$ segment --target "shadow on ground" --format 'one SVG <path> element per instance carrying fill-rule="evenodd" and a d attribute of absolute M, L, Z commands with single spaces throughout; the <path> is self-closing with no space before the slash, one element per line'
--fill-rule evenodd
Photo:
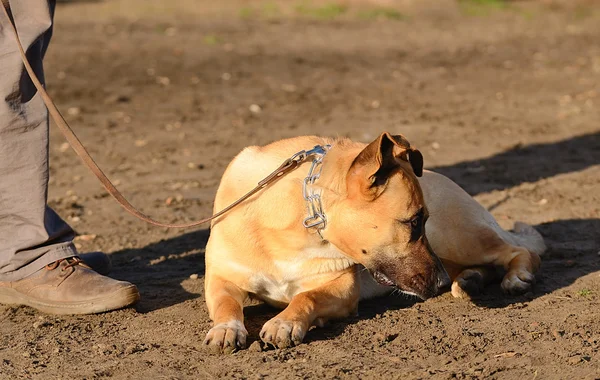
<path fill-rule="evenodd" d="M 111 255 L 115 274 L 118 278 L 137 284 L 142 297 L 136 308 L 140 313 L 148 312 L 172 306 L 198 297 L 198 293 L 189 292 L 183 288 L 182 281 L 189 278 L 193 274 L 198 274 L 199 278 L 203 278 L 205 269 L 204 264 L 204 251 L 209 235 L 209 229 L 203 229 L 186 233 L 177 237 L 160 241 L 139 249 L 126 249 L 115 252 Z"/>
<path fill-rule="evenodd" d="M 600 163 L 600 132 L 595 132 L 574 137 L 553 143 L 528 145 L 526 146 L 518 145 L 507 151 L 482 159 L 461 162 L 453 165 L 436 167 L 431 169 L 450 178 L 466 190 L 469 194 L 474 195 L 495 190 L 504 190 L 526 182 L 534 182 L 560 174 L 579 171 Z M 527 161 L 527 165 L 522 164 Z"/>

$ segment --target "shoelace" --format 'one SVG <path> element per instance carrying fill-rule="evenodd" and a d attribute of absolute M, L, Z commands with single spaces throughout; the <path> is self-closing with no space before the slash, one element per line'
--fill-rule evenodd
<path fill-rule="evenodd" d="M 78 265 L 83 264 L 85 265 L 83 261 L 78 257 L 68 257 L 70 258 L 61 259 L 47 265 L 46 264 L 46 269 L 49 270 L 53 270 L 57 268 L 60 264 L 62 261 L 66 261 L 68 263 L 62 269 L 61 267 L 61 271 L 65 271 L 69 268 L 74 267 Z"/>

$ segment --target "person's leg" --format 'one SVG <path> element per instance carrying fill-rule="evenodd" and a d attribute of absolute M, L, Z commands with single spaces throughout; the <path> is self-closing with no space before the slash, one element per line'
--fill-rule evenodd
<path fill-rule="evenodd" d="M 53 211 L 47 206 L 48 160 L 48 114 L 45 106 L 25 71 L 18 52 L 15 39 L 9 29 L 8 20 L 2 15 L 2 28 L 0 32 L 0 67 L 2 71 L 0 78 L 0 281 L 15 281 L 23 278 L 56 260 L 77 255 L 71 241 L 74 235 L 70 227 Z M 18 25 L 20 37 L 33 67 L 39 77 L 43 80 L 42 59 L 47 47 L 52 30 L 52 17 L 54 5 L 46 0 L 21 0 L 11 2 L 13 15 Z"/>
<path fill-rule="evenodd" d="M 49 123 L 47 109 L 24 69 L 13 34 L 6 18 L 2 12 L 0 19 L 0 294 L 0 303 L 28 305 L 49 313 L 69 314 L 92 313 L 114 310 L 134 303 L 140 297 L 137 288 L 132 284 L 100 275 L 79 259 L 72 243 L 74 232 L 56 213 L 47 206 Z M 50 39 L 55 0 L 11 0 L 12 13 L 29 60 L 39 78 L 43 81 L 42 60 Z"/>

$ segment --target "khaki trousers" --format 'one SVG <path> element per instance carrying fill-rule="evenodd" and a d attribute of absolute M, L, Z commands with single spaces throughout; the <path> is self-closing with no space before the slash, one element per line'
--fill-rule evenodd
<path fill-rule="evenodd" d="M 4 13 L 0 13 L 0 282 L 16 281 L 33 273 L 50 263 L 59 259 L 76 255 L 72 242 L 75 232 L 47 205 L 49 124 L 47 109 L 30 80 L 21 61 L 13 34 Z M 51 37 L 55 0 L 11 0 L 13 16 L 18 28 L 20 37 L 30 62 L 36 73 L 43 82 L 43 70 L 42 61 Z"/>

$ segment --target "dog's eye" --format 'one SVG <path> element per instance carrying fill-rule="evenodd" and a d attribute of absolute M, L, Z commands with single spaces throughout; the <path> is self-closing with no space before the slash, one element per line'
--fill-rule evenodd
<path fill-rule="evenodd" d="M 420 239 L 424 232 L 424 215 L 422 211 L 421 211 L 410 220 L 411 232 L 411 241 L 416 241 Z"/>
<path fill-rule="evenodd" d="M 416 217 L 411 220 L 411 226 L 413 229 L 419 227 L 420 223 L 420 218 L 418 217 Z"/>

